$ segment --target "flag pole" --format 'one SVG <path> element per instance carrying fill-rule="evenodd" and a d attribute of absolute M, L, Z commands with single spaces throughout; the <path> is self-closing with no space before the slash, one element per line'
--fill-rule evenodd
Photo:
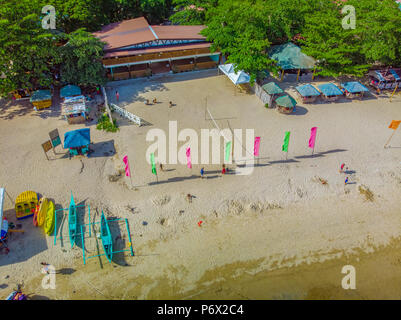
<path fill-rule="evenodd" d="M 387 146 L 390 142 L 396 131 L 397 130 L 393 130 L 393 132 L 388 140 L 384 146 L 384 148 L 387 148 Z"/>

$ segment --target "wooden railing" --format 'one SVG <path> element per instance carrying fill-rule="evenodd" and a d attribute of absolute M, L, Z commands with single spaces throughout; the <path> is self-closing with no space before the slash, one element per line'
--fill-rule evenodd
<path fill-rule="evenodd" d="M 209 48 L 201 48 L 199 49 L 181 50 L 168 52 L 154 53 L 139 55 L 127 57 L 119 58 L 106 58 L 102 60 L 105 66 L 109 66 L 121 64 L 125 64 L 143 61 L 155 60 L 162 59 L 166 59 L 184 56 L 191 56 L 199 54 L 211 53 Z"/>
<path fill-rule="evenodd" d="M 144 77 L 151 74 L 151 70 L 149 69 L 142 69 L 144 70 L 140 70 L 130 71 L 130 77 L 133 78 L 140 77 Z"/>
<path fill-rule="evenodd" d="M 186 64 L 184 65 L 175 65 L 173 66 L 173 70 L 175 70 L 177 72 L 191 71 L 194 70 L 194 64 Z"/>
<path fill-rule="evenodd" d="M 213 61 L 209 61 L 207 62 L 202 62 L 196 63 L 196 68 L 199 69 L 204 69 L 215 68 L 217 64 L 215 64 L 217 63 Z"/>
<path fill-rule="evenodd" d="M 128 72 L 122 72 L 120 73 L 115 73 L 113 74 L 114 80 L 122 80 L 129 79 L 130 77 L 130 73 Z"/>

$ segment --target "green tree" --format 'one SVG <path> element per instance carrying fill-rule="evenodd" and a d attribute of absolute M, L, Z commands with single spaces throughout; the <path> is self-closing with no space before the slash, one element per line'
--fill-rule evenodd
<path fill-rule="evenodd" d="M 264 1 L 257 1 L 245 0 L 237 1 L 219 2 L 218 6 L 207 11 L 207 28 L 201 31 L 209 41 L 213 41 L 212 50 L 220 50 L 224 55 L 228 57 L 228 62 L 234 63 L 236 70 L 243 70 L 251 75 L 251 81 L 255 80 L 260 71 L 264 70 L 272 66 L 273 61 L 268 57 L 265 51 L 271 44 L 266 35 L 266 27 L 269 22 L 264 10 Z"/>
<path fill-rule="evenodd" d="M 171 0 L 141 0 L 141 10 L 143 15 L 146 16 L 150 23 L 159 23 L 163 21 L 164 19 L 168 17 L 171 9 Z"/>
<path fill-rule="evenodd" d="M 384 65 L 400 65 L 401 61 L 401 12 L 398 3 L 392 0 L 371 0 L 357 1 L 353 0 L 346 3 L 354 6 L 356 11 L 356 28 L 355 33 L 361 44 L 361 52 L 364 56 L 366 61 L 370 63 L 380 62 Z"/>
<path fill-rule="evenodd" d="M 217 6 L 219 0 L 173 0 L 173 4 L 175 13 L 170 16 L 170 20 L 175 24 L 186 25 L 200 25 L 205 24 L 206 20 L 206 13 L 209 9 Z"/>
<path fill-rule="evenodd" d="M 317 60 L 318 68 L 317 74 L 328 76 L 350 75 L 361 76 L 365 74 L 369 67 L 369 65 L 366 61 L 362 51 L 362 42 L 354 29 L 344 29 L 342 25 L 342 21 L 344 17 L 341 12 L 341 7 L 329 0 L 313 0 L 309 2 L 313 7 L 313 11 L 309 12 L 305 17 L 305 22 L 302 33 L 304 40 L 299 40 L 303 45 L 303 51 Z"/>
<path fill-rule="evenodd" d="M 49 86 L 52 82 L 52 71 L 57 55 L 57 50 L 55 44 L 58 40 L 58 36 L 42 28 L 40 19 L 41 9 L 40 2 L 35 0 L 22 0 L 15 2 L 9 2 L 3 3 L 0 7 L 0 72 L 3 76 L 0 80 L 0 95 L 5 96 L 11 91 L 21 88 L 35 88 L 39 86 Z"/>
<path fill-rule="evenodd" d="M 106 82 L 105 73 L 102 62 L 103 52 L 103 48 L 105 44 L 91 34 L 82 29 L 78 29 L 67 36 L 68 41 L 64 46 L 60 47 L 61 79 L 64 82 L 79 85 L 94 85 L 103 84 Z"/>

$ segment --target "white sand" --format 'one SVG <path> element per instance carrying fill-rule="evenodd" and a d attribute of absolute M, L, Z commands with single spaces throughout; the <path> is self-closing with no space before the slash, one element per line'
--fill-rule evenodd
<path fill-rule="evenodd" d="M 90 203 L 92 212 L 103 210 L 111 216 L 128 217 L 136 257 L 125 256 L 125 262 L 135 267 L 113 268 L 106 264 L 101 271 L 95 258 L 86 266 L 82 266 L 81 248 L 70 249 L 66 238 L 65 246 L 53 245 L 53 237 L 45 237 L 41 231 L 33 227 L 31 218 L 22 222 L 26 234 L 13 234 L 9 242 L 10 254 L 0 256 L 0 294 L 5 296 L 18 281 L 26 283 L 41 277 L 39 262 L 45 261 L 59 268 L 73 267 L 79 271 L 67 277 L 83 290 L 91 290 L 88 281 L 104 292 L 109 290 L 115 298 L 131 298 L 130 289 L 140 291 L 136 298 L 159 297 L 151 292 L 163 281 L 168 281 L 175 290 L 188 291 L 206 283 L 207 271 L 233 263 L 257 261 L 252 267 L 244 268 L 243 272 L 254 272 L 294 266 L 304 262 L 311 263 L 362 250 L 368 252 L 401 236 L 400 204 L 401 186 L 401 130 L 395 134 L 388 150 L 382 147 L 392 132 L 387 128 L 392 119 L 401 119 L 401 98 L 396 95 L 391 103 L 387 97 L 369 97 L 361 101 L 311 104 L 298 107 L 302 115 L 284 115 L 263 106 L 256 96 L 234 92 L 233 85 L 223 76 L 209 76 L 211 71 L 167 77 L 110 84 L 108 92 L 112 93 L 117 85 L 120 95 L 119 104 L 149 122 L 151 126 L 138 127 L 121 119 L 119 133 L 104 133 L 91 126 L 92 140 L 95 144 L 95 157 L 69 159 L 58 153 L 55 160 L 47 161 L 41 147 L 51 130 L 58 128 L 61 135 L 84 125 L 70 126 L 58 116 L 45 116 L 49 111 L 35 112 L 19 106 L 0 112 L 0 181 L 13 199 L 24 190 L 33 190 L 54 200 L 59 207 L 67 207 L 71 189 L 78 203 Z M 253 128 L 256 135 L 261 137 L 261 160 L 251 176 L 228 175 L 220 177 L 221 165 L 204 165 L 210 179 L 180 179 L 198 175 L 201 165 L 194 165 L 192 171 L 184 165 L 167 165 L 168 172 L 159 172 L 159 184 L 153 184 L 156 180 L 145 157 L 145 150 L 150 144 L 145 141 L 147 131 L 154 128 L 168 129 L 168 120 L 178 120 L 178 129 L 193 128 L 199 133 L 202 128 L 213 128 L 211 121 L 205 121 L 205 97 L 214 118 L 229 118 L 231 128 Z M 134 184 L 138 190 L 130 190 L 130 182 L 124 176 L 116 182 L 109 182 L 109 176 L 123 168 L 122 157 L 127 154 L 130 161 Z M 37 294 L 54 298 L 74 298 L 71 292 L 43 290 L 37 282 L 29 288 Z M 317 143 L 313 159 L 307 145 L 311 126 L 318 126 Z M 288 163 L 281 149 L 284 133 L 289 130 L 291 135 Z M 337 172 L 342 161 L 355 173 L 349 175 L 352 184 L 344 186 L 345 175 Z M 357 189 L 362 185 L 367 187 L 374 193 L 374 202 L 366 201 Z M 4 209 L 9 220 L 15 220 L 13 205 L 7 197 Z M 143 100 L 155 98 L 162 103 L 146 107 Z M 191 204 L 186 201 L 187 192 L 196 196 Z M 221 128 L 227 128 L 227 120 L 216 120 Z M 117 153 L 110 157 L 103 153 L 113 150 L 113 144 Z M 327 180 L 327 186 L 318 182 L 317 176 Z M 170 100 L 177 104 L 172 108 L 167 107 Z M 93 290 L 93 296 L 103 297 Z M 201 228 L 197 224 L 200 220 L 204 221 Z M 48 158 L 55 158 L 50 150 Z M 139 286 L 137 277 L 143 278 Z"/>

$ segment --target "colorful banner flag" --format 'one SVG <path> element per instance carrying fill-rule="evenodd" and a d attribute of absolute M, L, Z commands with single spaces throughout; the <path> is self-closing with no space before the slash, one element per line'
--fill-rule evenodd
<path fill-rule="evenodd" d="M 154 153 L 151 153 L 150 156 L 150 160 L 152 167 L 152 173 L 155 175 L 157 175 L 156 167 L 154 157 Z"/>
<path fill-rule="evenodd" d="M 191 156 L 190 152 L 190 148 L 189 146 L 186 150 L 187 163 L 187 167 L 191 169 L 192 169 Z"/>
<path fill-rule="evenodd" d="M 228 162 L 230 157 L 231 145 L 231 141 L 230 141 L 226 143 L 225 148 L 225 161 Z"/>
<path fill-rule="evenodd" d="M 254 156 L 259 156 L 260 139 L 260 137 L 255 137 L 254 146 Z"/>
<path fill-rule="evenodd" d="M 128 155 L 124 156 L 123 161 L 125 165 L 125 172 L 127 177 L 131 177 L 130 169 L 128 160 L 128 156 L 126 156 Z"/>
<path fill-rule="evenodd" d="M 290 137 L 290 133 L 288 130 L 286 133 L 285 131 L 285 136 L 283 145 L 282 146 L 282 151 L 287 152 L 288 152 L 289 141 Z"/>
<path fill-rule="evenodd" d="M 391 124 L 390 124 L 389 128 L 395 130 L 397 129 L 401 122 L 401 120 L 392 120 Z"/>
<path fill-rule="evenodd" d="M 317 127 L 312 127 L 311 130 L 311 135 L 309 141 L 309 148 L 312 148 L 312 150 L 315 146 L 316 135 L 317 131 Z"/>

